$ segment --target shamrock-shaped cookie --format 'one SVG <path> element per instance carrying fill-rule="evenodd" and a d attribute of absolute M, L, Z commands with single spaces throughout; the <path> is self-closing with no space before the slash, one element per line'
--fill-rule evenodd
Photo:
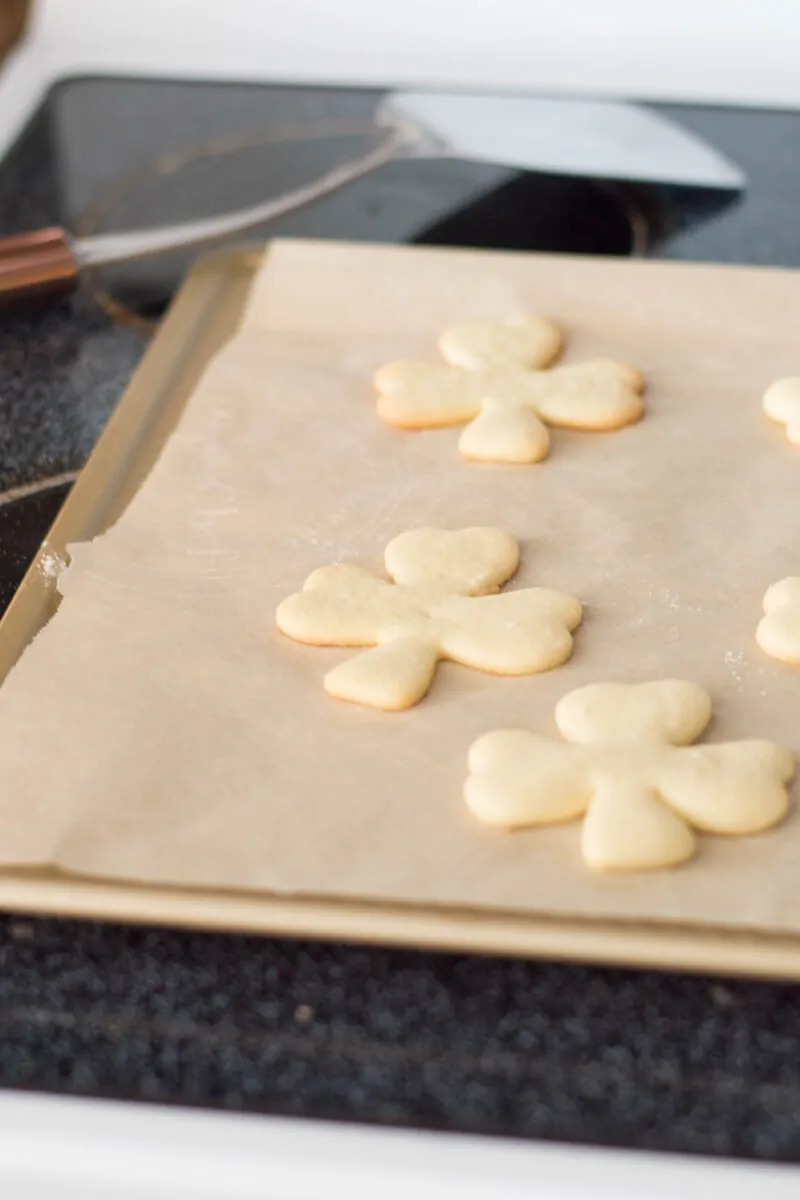
<path fill-rule="evenodd" d="M 770 742 L 753 740 L 696 746 L 689 745 L 704 731 L 713 711 L 706 691 L 691 682 L 669 680 L 636 685 L 599 684 L 581 688 L 563 697 L 556 709 L 556 721 L 565 743 L 522 730 L 495 731 L 483 736 L 470 748 L 465 800 L 470 810 L 485 823 L 510 829 L 568 821 L 584 816 L 581 840 L 584 861 L 597 870 L 632 870 L 673 866 L 691 858 L 697 842 L 691 827 L 709 833 L 741 835 L 759 832 L 778 822 L 788 809 L 787 784 L 795 771 L 792 753 Z"/>
<path fill-rule="evenodd" d="M 561 337 L 557 327 L 542 317 L 528 316 L 504 323 L 473 323 L 445 331 L 438 344 L 444 363 L 409 360 L 396 361 L 380 368 L 374 377 L 380 417 L 389 424 L 406 429 L 423 429 L 468 423 L 460 436 L 459 448 L 467 459 L 520 464 L 535 463 L 546 456 L 549 446 L 548 425 L 593 431 L 615 429 L 638 420 L 643 411 L 641 374 L 632 366 L 604 360 L 543 370 L 560 351 Z"/>
<path fill-rule="evenodd" d="M 438 660 L 446 659 L 495 674 L 520 675 L 546 670 L 566 661 L 572 650 L 571 632 L 581 621 L 580 601 L 566 593 L 538 587 L 493 595 L 517 570 L 519 555 L 516 540 L 503 530 L 477 527 L 454 532 L 428 528 L 406 532 L 390 542 L 385 551 L 385 567 L 393 583 L 357 566 L 342 564 L 321 568 L 307 578 L 302 591 L 282 601 L 276 612 L 277 627 L 294 640 L 321 646 L 361 646 L 374 647 L 332 669 L 325 677 L 325 689 L 333 696 L 386 710 L 404 710 L 419 701 L 431 686 Z"/>
<path fill-rule="evenodd" d="M 766 391 L 763 398 L 763 409 L 770 419 L 786 427 L 786 435 L 793 444 L 800 445 L 800 377 L 788 377 L 777 380 Z"/>
<path fill-rule="evenodd" d="M 789 577 L 771 586 L 765 594 L 763 605 L 765 614 L 758 626 L 756 636 L 759 645 L 770 656 L 790 664 L 800 666 L 800 577 Z"/>

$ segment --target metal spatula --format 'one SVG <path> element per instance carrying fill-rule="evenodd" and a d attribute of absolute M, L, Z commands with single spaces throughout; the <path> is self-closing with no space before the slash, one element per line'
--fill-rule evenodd
<path fill-rule="evenodd" d="M 375 112 L 376 131 L 382 134 L 378 144 L 362 156 L 342 164 L 305 185 L 255 206 L 218 216 L 147 230 L 73 238 L 62 228 L 52 228 L 0 240 L 0 298 L 10 298 L 61 289 L 74 283 L 82 270 L 218 242 L 242 233 L 315 202 L 395 159 L 448 157 L 484 162 L 515 169 L 615 180 L 674 184 L 737 191 L 746 183 L 741 171 L 710 146 L 673 123 L 641 107 L 627 104 L 523 97 L 402 92 L 389 94 Z"/>

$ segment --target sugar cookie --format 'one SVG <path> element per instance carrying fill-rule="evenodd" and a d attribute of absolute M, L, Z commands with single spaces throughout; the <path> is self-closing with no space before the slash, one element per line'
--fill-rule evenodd
<path fill-rule="evenodd" d="M 694 856 L 696 840 L 692 828 L 711 833 L 737 835 L 756 833 L 780 821 L 788 807 L 787 786 L 795 770 L 792 753 L 775 744 L 756 740 L 694 746 L 688 744 L 702 733 L 712 714 L 711 700 L 701 687 L 686 681 L 667 680 L 635 685 L 601 684 L 578 689 L 563 697 L 556 709 L 556 723 L 566 741 L 561 742 L 518 729 L 489 732 L 471 746 L 464 793 L 467 806 L 484 823 L 511 829 L 561 822 L 584 816 L 581 844 L 585 862 L 595 870 L 640 870 L 677 865 Z"/>
<path fill-rule="evenodd" d="M 439 338 L 439 350 L 445 361 L 453 365 L 472 370 L 493 366 L 520 366 L 530 370 L 549 366 L 563 350 L 563 338 L 557 325 L 548 319 L 534 315 L 526 315 L 503 323 L 491 322 L 473 322 L 449 329 Z"/>
<path fill-rule="evenodd" d="M 325 689 L 333 696 L 390 711 L 405 709 L 420 701 L 430 687 L 439 660 L 447 659 L 488 672 L 510 675 L 534 673 L 556 667 L 570 657 L 573 631 L 582 620 L 580 601 L 568 594 L 544 588 L 531 588 L 494 595 L 516 570 L 519 556 L 516 540 L 502 529 L 470 528 L 455 532 L 426 528 L 403 533 L 387 545 L 384 563 L 393 583 L 351 564 L 323 567 L 307 578 L 302 591 L 281 602 L 276 613 L 277 626 L 292 639 L 313 645 L 374 647 L 332 669 L 325 677 Z"/>
<path fill-rule="evenodd" d="M 769 587 L 763 599 L 764 615 L 757 628 L 756 639 L 760 647 L 770 656 L 793 665 L 800 665 L 800 577 L 789 577 Z"/>
<path fill-rule="evenodd" d="M 603 431 L 618 428 L 638 420 L 643 411 L 643 378 L 634 367 L 612 361 L 589 362 L 546 370 L 536 369 L 550 364 L 562 344 L 557 328 L 543 318 L 530 316 L 505 323 L 474 323 L 445 331 L 438 344 L 445 363 L 403 360 L 385 365 L 374 375 L 379 415 L 388 423 L 403 429 L 422 429 L 468 423 L 458 443 L 462 454 L 472 460 L 525 464 L 545 458 L 549 447 L 548 425 L 583 430 Z"/>
<path fill-rule="evenodd" d="M 800 377 L 786 377 L 778 380 L 768 387 L 763 398 L 763 407 L 766 414 L 770 419 L 786 427 L 786 435 L 793 444 L 800 445 Z"/>

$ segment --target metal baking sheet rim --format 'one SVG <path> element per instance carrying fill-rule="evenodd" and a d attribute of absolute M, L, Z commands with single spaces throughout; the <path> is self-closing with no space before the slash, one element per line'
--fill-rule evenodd
<path fill-rule="evenodd" d="M 800 980 L 800 940 L 787 935 L 711 927 L 553 917 L 492 910 L 380 903 L 351 899 L 143 886 L 46 870 L 0 870 L 0 909 L 13 912 L 297 937 L 308 937 L 450 951 L 595 962 L 619 966 Z M 208 361 L 236 328 L 252 277 L 265 252 L 263 245 L 250 245 L 206 255 L 190 272 L 0 624 L 0 682 L 59 605 L 53 566 L 64 558 L 66 545 L 96 537 L 115 522 L 149 472 Z"/>

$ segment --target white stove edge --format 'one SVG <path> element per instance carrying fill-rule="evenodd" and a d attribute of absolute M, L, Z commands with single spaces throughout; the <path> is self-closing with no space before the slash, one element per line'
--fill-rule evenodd
<path fill-rule="evenodd" d="M 625 1200 L 647 1196 L 649 1200 L 697 1200 L 714 1192 L 728 1200 L 794 1200 L 798 1193 L 798 1171 L 785 1167 L 462 1136 L 246 1115 L 21 1094 L 0 1093 L 0 1194 L 12 1200 L 108 1200 L 284 1200 L 486 1200 Z"/>
<path fill-rule="evenodd" d="M 37 0 L 27 38 L 0 73 L 0 157 L 51 84 L 65 77 L 97 74 L 202 79 L 513 91 L 775 107 L 800 108 L 800 71 L 796 70 L 800 35 L 800 4 L 795 0 L 691 0 L 501 0 L 407 0 L 394 5 L 369 0 L 132 0 Z"/>

